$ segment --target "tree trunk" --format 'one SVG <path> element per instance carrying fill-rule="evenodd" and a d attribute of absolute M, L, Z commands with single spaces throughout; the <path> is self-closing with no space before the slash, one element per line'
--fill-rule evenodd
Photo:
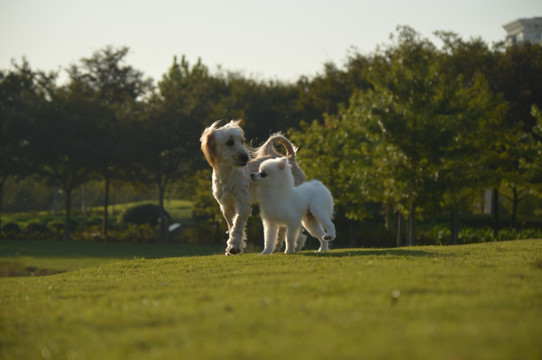
<path fill-rule="evenodd" d="M 159 233 L 159 242 L 167 242 L 168 240 L 168 220 L 165 212 L 164 205 L 164 200 L 165 186 L 159 185 L 159 228 L 160 226 Z"/>
<path fill-rule="evenodd" d="M 86 193 L 86 184 L 83 184 L 81 188 L 81 214 L 84 218 L 85 217 L 89 214 L 87 212 Z"/>
<path fill-rule="evenodd" d="M 58 205 L 59 191 L 58 186 L 55 186 L 53 196 L 53 205 L 52 203 L 53 211 L 53 216 L 56 217 L 57 215 L 58 209 Z"/>
<path fill-rule="evenodd" d="M 2 206 L 3 196 L 2 198 L 3 192 L 3 186 L 5 182 L 6 179 L 2 179 L 2 181 L 0 181 L 0 234 L 1 234 L 3 230 L 2 229 Z"/>
<path fill-rule="evenodd" d="M 407 245 L 410 246 L 414 246 L 416 245 L 415 232 L 415 215 L 416 217 L 415 210 L 415 204 L 411 204 L 411 209 L 408 220 L 408 224 Z"/>
<path fill-rule="evenodd" d="M 457 209 L 453 208 L 451 214 L 451 245 L 457 245 L 458 243 L 458 236 L 459 218 Z"/>
<path fill-rule="evenodd" d="M 512 187 L 513 196 L 512 203 L 513 201 L 513 206 L 511 218 L 511 228 L 515 228 L 516 222 L 517 212 L 517 208 L 520 200 L 519 198 L 519 194 L 517 190 L 517 185 L 514 184 L 513 189 Z"/>
<path fill-rule="evenodd" d="M 110 180 L 108 176 L 106 176 L 105 179 L 104 201 L 103 205 L 103 209 L 102 230 L 102 234 L 103 238 L 106 242 L 107 239 L 108 233 L 108 214 L 109 196 L 110 184 Z"/>
<path fill-rule="evenodd" d="M 399 247 L 401 246 L 402 240 L 402 216 L 400 212 L 398 211 L 396 215 L 396 246 Z"/>
<path fill-rule="evenodd" d="M 495 239 L 497 238 L 499 229 L 499 191 L 496 187 L 495 189 L 493 189 L 492 203 L 493 223 L 493 235 Z"/>
<path fill-rule="evenodd" d="M 66 211 L 65 226 L 63 240 L 65 241 L 69 241 L 70 239 L 70 223 L 71 215 L 70 217 L 71 205 L 71 195 L 72 191 L 71 189 L 69 190 L 65 190 L 66 194 Z"/>

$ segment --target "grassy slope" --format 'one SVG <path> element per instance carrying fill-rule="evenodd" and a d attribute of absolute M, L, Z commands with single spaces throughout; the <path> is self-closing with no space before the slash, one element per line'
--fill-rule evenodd
<path fill-rule="evenodd" d="M 280 254 L 264 257 L 253 254 L 231 257 L 220 255 L 127 260 L 51 276 L 0 279 L 0 357 L 22 359 L 51 358 L 86 359 L 272 359 L 282 357 L 297 359 L 415 359 L 539 359 L 542 355 L 542 240 L 533 240 L 446 247 L 417 247 L 413 248 L 336 250 L 324 255 L 307 252 L 289 256 Z M 394 290 L 400 290 L 399 298 L 391 297 Z"/>

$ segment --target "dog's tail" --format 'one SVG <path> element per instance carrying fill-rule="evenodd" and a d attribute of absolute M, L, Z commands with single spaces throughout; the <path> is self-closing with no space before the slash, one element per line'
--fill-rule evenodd
<path fill-rule="evenodd" d="M 253 149 L 253 158 L 261 158 L 269 156 L 273 157 L 280 157 L 285 155 L 277 151 L 274 144 L 279 144 L 283 146 L 286 151 L 286 156 L 290 159 L 295 160 L 296 152 L 299 149 L 293 145 L 282 133 L 278 132 L 271 135 L 267 141 L 261 146 L 257 148 Z"/>

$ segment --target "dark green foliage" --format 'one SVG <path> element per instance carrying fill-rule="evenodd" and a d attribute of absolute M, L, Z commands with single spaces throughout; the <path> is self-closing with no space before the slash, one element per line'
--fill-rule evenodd
<path fill-rule="evenodd" d="M 59 232 L 63 231 L 65 227 L 65 224 L 61 221 L 53 221 L 48 224 L 49 229 L 53 230 L 51 231 Z"/>
<path fill-rule="evenodd" d="M 37 221 L 33 221 L 28 224 L 26 228 L 26 233 L 24 239 L 29 239 L 34 240 L 38 239 L 41 240 L 50 239 L 51 237 L 51 232 L 47 226 L 42 223 Z"/>
<path fill-rule="evenodd" d="M 21 230 L 19 226 L 16 222 L 7 222 L 2 226 L 2 230 L 8 237 L 14 235 L 18 234 Z"/>
<path fill-rule="evenodd" d="M 49 229 L 59 232 L 64 230 L 65 228 L 65 221 L 55 220 L 50 222 L 47 225 Z M 78 225 L 77 221 L 73 219 L 69 219 L 69 229 L 70 231 L 74 231 Z"/>
<path fill-rule="evenodd" d="M 40 233 L 44 234 L 49 232 L 49 230 L 47 226 L 40 222 L 36 221 L 33 221 L 29 223 L 26 228 L 28 232 L 33 232 Z"/>
<path fill-rule="evenodd" d="M 120 215 L 119 220 L 121 223 L 128 224 L 133 224 L 137 225 L 150 224 L 151 226 L 155 226 L 159 223 L 160 213 L 160 206 L 153 204 L 141 204 L 143 205 L 138 205 L 128 208 Z M 171 218 L 168 212 L 164 211 L 169 223 Z"/>

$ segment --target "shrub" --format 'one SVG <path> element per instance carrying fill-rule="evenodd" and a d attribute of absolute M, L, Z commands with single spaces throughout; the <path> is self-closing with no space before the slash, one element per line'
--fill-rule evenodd
<path fill-rule="evenodd" d="M 83 227 L 87 228 L 95 226 L 101 226 L 102 224 L 102 218 L 98 216 L 96 217 L 92 217 L 84 219 L 80 222 L 80 225 L 84 226 Z"/>
<path fill-rule="evenodd" d="M 110 242 L 144 243 L 154 242 L 158 242 L 157 231 L 149 224 L 145 224 L 141 225 L 130 225 L 120 230 L 111 230 L 108 232 L 107 241 Z M 73 240 L 78 241 L 85 241 L 98 242 L 105 241 L 99 227 L 95 226 L 93 227 L 89 227 L 83 231 L 73 234 Z"/>
<path fill-rule="evenodd" d="M 105 241 L 101 231 L 101 227 L 97 226 L 85 226 L 84 229 L 72 234 L 72 239 L 75 241 L 83 241 L 98 242 Z M 108 239 L 110 241 L 114 240 L 110 235 Z"/>
<path fill-rule="evenodd" d="M 50 229 L 55 232 L 61 232 L 63 231 L 65 226 L 64 222 L 60 221 L 56 220 L 58 221 L 53 221 L 48 224 L 49 229 Z"/>
<path fill-rule="evenodd" d="M 18 224 L 14 222 L 8 222 L 3 225 L 2 229 L 6 236 L 14 236 L 20 233 L 21 230 Z"/>
<path fill-rule="evenodd" d="M 54 231 L 59 232 L 63 231 L 65 227 L 65 221 L 61 220 L 53 220 L 48 223 L 48 228 Z M 74 231 L 79 223 L 75 219 L 70 219 L 69 225 L 69 229 L 70 231 Z"/>
<path fill-rule="evenodd" d="M 151 224 L 147 223 L 148 224 L 137 225 L 139 226 L 131 225 L 126 230 L 117 232 L 116 234 L 116 241 L 123 242 L 148 243 L 147 242 L 158 242 L 157 232 L 152 228 Z"/>
<path fill-rule="evenodd" d="M 43 224 L 43 223 L 36 221 L 32 221 L 34 222 L 30 222 L 27 226 L 27 230 L 28 232 L 47 233 L 49 232 L 49 230 L 46 225 Z"/>
<path fill-rule="evenodd" d="M 133 224 L 138 225 L 149 224 L 152 226 L 156 226 L 158 223 L 160 212 L 160 206 L 153 204 L 144 204 L 140 205 L 136 205 L 128 208 L 120 215 L 119 220 L 121 223 L 128 224 Z M 166 210 L 165 214 L 169 222 L 171 218 L 169 214 Z"/>
<path fill-rule="evenodd" d="M 28 224 L 26 228 L 27 230 L 27 237 L 30 239 L 45 239 L 50 237 L 51 233 L 47 226 L 42 223 L 37 221 L 33 221 Z"/>

